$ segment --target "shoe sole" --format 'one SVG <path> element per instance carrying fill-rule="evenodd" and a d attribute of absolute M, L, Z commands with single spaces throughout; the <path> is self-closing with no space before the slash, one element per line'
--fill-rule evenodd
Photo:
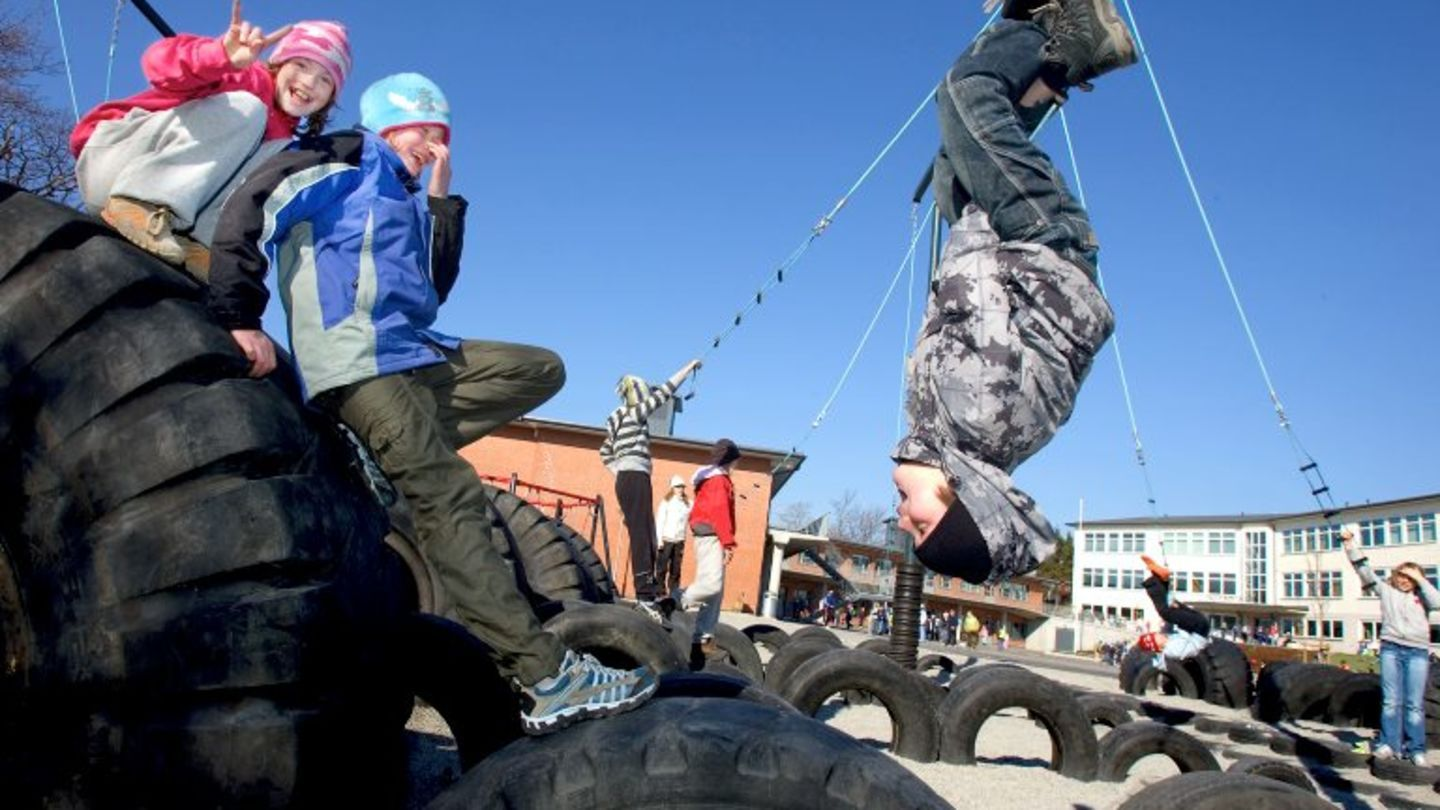
<path fill-rule="evenodd" d="M 1108 62 L 1108 58 L 1112 57 L 1119 62 L 1112 70 L 1134 64 L 1137 60 L 1136 48 L 1132 35 L 1120 16 L 1118 11 L 1111 0 L 1091 0 L 1098 21 L 1108 34 L 1105 42 L 1116 43 L 1114 47 L 1103 49 L 1100 53 L 1107 59 L 1096 59 L 1097 64 Z"/>
<path fill-rule="evenodd" d="M 562 730 L 582 721 L 618 715 L 639 707 L 654 695 L 658 687 L 658 679 L 652 679 L 646 689 L 619 702 L 605 705 L 584 705 L 576 706 L 548 716 L 543 721 L 522 714 L 522 728 L 526 734 L 533 736 L 542 736 Z"/>
<path fill-rule="evenodd" d="M 183 253 L 178 259 L 172 259 L 153 250 L 145 244 L 124 231 L 103 209 L 98 216 L 119 235 L 131 244 L 151 255 L 169 264 L 181 267 L 185 266 L 185 257 Z"/>

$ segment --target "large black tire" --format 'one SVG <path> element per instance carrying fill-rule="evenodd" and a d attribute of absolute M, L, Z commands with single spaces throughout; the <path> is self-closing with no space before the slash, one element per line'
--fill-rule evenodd
<path fill-rule="evenodd" d="M 720 671 L 727 666 L 735 668 L 753 683 L 760 684 L 764 683 L 764 667 L 754 645 L 745 634 L 730 625 L 718 623 L 712 632 L 713 640 L 720 653 L 707 658 L 694 642 L 694 622 L 696 617 L 687 612 L 677 611 L 670 616 L 670 626 L 668 633 L 672 641 L 686 658 L 692 671 Z"/>
<path fill-rule="evenodd" d="M 491 649 L 462 626 L 437 616 L 416 614 L 407 619 L 398 632 L 398 659 L 401 663 L 400 680 L 415 696 L 433 707 L 447 723 L 454 738 L 462 766 L 467 769 L 522 736 L 521 707 L 517 693 L 495 667 Z"/>
<path fill-rule="evenodd" d="M 951 807 L 918 778 L 884 754 L 808 718 L 745 701 L 679 698 L 653 701 L 634 711 L 599 722 L 583 723 L 558 734 L 519 741 L 480 764 L 430 806 L 432 810 L 502 807 L 512 810 L 586 810 L 636 807 L 713 808 L 750 808 L 780 810 L 823 805 L 834 810 L 938 810 Z"/>
<path fill-rule="evenodd" d="M 1352 673 L 1339 683 L 1329 697 L 1327 707 L 1328 722 L 1336 726 L 1378 728 L 1382 694 L 1378 674 Z"/>
<path fill-rule="evenodd" d="M 1404 759 L 1371 757 L 1369 764 L 1370 773 L 1375 777 L 1394 783 L 1408 785 L 1423 785 L 1432 786 L 1440 782 L 1440 767 L 1433 766 L 1419 767 Z"/>
<path fill-rule="evenodd" d="M 592 544 L 588 539 L 564 522 L 552 521 L 555 528 L 566 540 L 572 551 L 573 556 L 589 577 L 594 601 L 598 603 L 613 603 L 616 598 L 616 590 L 607 568 Z"/>
<path fill-rule="evenodd" d="M 1182 774 L 1151 784 L 1133 795 L 1119 806 L 1118 810 L 1173 810 L 1184 807 L 1188 810 L 1234 810 L 1239 807 L 1248 810 L 1333 810 L 1333 805 L 1313 793 L 1278 780 L 1246 774 L 1197 772 Z"/>
<path fill-rule="evenodd" d="M 1184 663 L 1170 658 L 1165 658 L 1166 668 L 1162 671 L 1153 665 L 1153 654 L 1142 651 L 1138 646 L 1130 649 L 1122 659 L 1119 669 L 1119 686 L 1128 694 L 1143 695 L 1152 687 L 1158 686 L 1163 693 L 1198 699 L 1201 695 L 1200 685 Z"/>
<path fill-rule="evenodd" d="M 1092 693 L 1078 695 L 1076 699 L 1092 725 L 1100 725 L 1113 729 L 1133 721 L 1134 717 L 1127 705 L 1108 694 Z"/>
<path fill-rule="evenodd" d="M 606 665 L 627 668 L 644 665 L 657 675 L 688 670 L 688 662 L 662 627 L 630 606 L 603 604 L 566 603 L 565 609 L 544 622 L 544 628 L 556 634 L 567 647 L 573 650 L 590 653 Z"/>
<path fill-rule="evenodd" d="M 1134 764 L 1143 757 L 1154 754 L 1166 755 L 1176 764 L 1181 773 L 1219 770 L 1219 764 L 1215 757 L 1201 741 L 1179 729 L 1152 721 L 1137 721 L 1124 724 L 1113 729 L 1099 741 L 1099 762 L 1097 777 L 1100 781 L 1124 782 Z"/>
<path fill-rule="evenodd" d="M 1243 708 L 1250 705 L 1253 694 L 1253 685 L 1250 663 L 1242 648 L 1232 642 L 1222 639 L 1212 639 L 1195 659 L 1203 676 L 1202 698 L 1207 702 L 1230 708 Z"/>
<path fill-rule="evenodd" d="M 1009 707 L 1024 707 L 1049 733 L 1052 743 L 1052 768 L 1063 775 L 1083 781 L 1095 779 L 1098 763 L 1097 741 L 1088 718 L 1072 694 L 1052 681 L 1018 668 L 1003 668 L 996 675 L 970 677 L 962 688 L 952 686 L 938 711 L 942 734 L 940 757 L 942 761 L 957 764 L 972 764 L 976 763 L 975 746 L 981 725 L 999 710 Z"/>
<path fill-rule="evenodd" d="M 834 644 L 822 638 L 793 639 L 771 659 L 766 669 L 765 678 L 765 687 L 778 694 L 782 693 L 786 682 L 793 671 L 806 661 L 825 652 L 837 649 L 843 649 L 843 646 Z"/>
<path fill-rule="evenodd" d="M 812 639 L 822 639 L 831 643 L 835 646 L 844 646 L 842 639 L 830 628 L 818 625 L 808 625 L 798 629 L 790 634 L 790 641 L 798 641 Z"/>
<path fill-rule="evenodd" d="M 613 589 L 607 599 L 602 587 L 597 585 L 591 562 L 576 553 L 577 545 L 586 542 L 562 523 L 553 519 L 538 508 L 506 490 L 486 484 L 483 489 L 514 539 L 514 554 L 531 592 L 541 599 L 549 601 L 582 601 L 595 603 L 613 601 Z"/>
<path fill-rule="evenodd" d="M 1322 664 L 1292 663 L 1283 667 L 1269 666 L 1262 670 L 1256 686 L 1256 717 L 1265 722 L 1275 722 L 1283 720 L 1325 719 L 1331 694 L 1349 674 L 1340 668 Z"/>
<path fill-rule="evenodd" d="M 940 732 L 935 712 L 945 691 L 919 674 L 902 668 L 885 656 L 859 650 L 837 649 L 813 657 L 796 668 L 783 685 L 780 695 L 803 714 L 813 717 L 830 695 L 847 690 L 857 690 L 870 695 L 885 707 L 892 724 L 891 751 L 897 755 L 920 762 L 934 762 L 938 755 Z"/>
<path fill-rule="evenodd" d="M 788 712 L 796 712 L 795 708 L 787 701 L 740 676 L 708 672 L 676 672 L 663 674 L 659 677 L 655 698 L 719 698 L 745 700 Z"/>
<path fill-rule="evenodd" d="M 1340 745 L 1301 736 L 1293 738 L 1295 756 L 1325 765 L 1332 765 L 1340 767 L 1366 767 L 1368 756 Z M 1286 744 L 1283 740 L 1293 739 L 1289 737 L 1278 737 L 1272 744 L 1272 751 L 1280 752 L 1275 748 L 1276 743 L 1283 748 Z"/>
<path fill-rule="evenodd" d="M 400 740 L 383 674 L 381 643 L 403 611 L 383 544 L 385 515 L 362 484 L 348 476 L 348 449 L 293 401 L 283 373 L 253 381 L 232 338 L 210 320 L 195 282 L 130 246 L 93 220 L 0 184 L 0 410 L 0 650 L 0 777 L 6 804 L 299 805 L 343 800 L 353 767 L 381 776 L 366 752 L 387 751 Z"/>
<path fill-rule="evenodd" d="M 1227 769 L 1227 773 L 1245 774 L 1273 779 L 1305 790 L 1311 793 L 1318 793 L 1317 787 L 1305 769 L 1293 763 L 1266 757 L 1257 757 L 1251 756 L 1238 759 Z"/>
<path fill-rule="evenodd" d="M 742 631 L 757 647 L 764 646 L 773 657 L 790 639 L 790 635 L 783 629 L 764 623 L 748 625 Z"/>

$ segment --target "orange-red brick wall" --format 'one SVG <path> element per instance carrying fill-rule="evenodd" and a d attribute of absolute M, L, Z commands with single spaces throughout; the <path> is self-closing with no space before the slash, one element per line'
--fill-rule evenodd
<path fill-rule="evenodd" d="M 560 426 L 522 421 L 499 429 L 495 433 L 461 450 L 461 454 L 483 475 L 507 477 L 514 473 L 523 481 L 588 497 L 599 495 L 604 499 L 609 541 L 610 572 L 622 595 L 634 596 L 627 535 L 614 493 L 614 477 L 599 460 L 600 435 Z M 760 603 L 761 570 L 770 497 L 772 457 L 743 457 L 731 473 L 736 492 L 737 550 L 728 569 L 723 605 L 726 610 L 756 611 Z M 652 440 L 654 504 L 657 508 L 672 475 L 679 474 L 688 481 L 696 469 L 708 461 L 709 447 L 692 447 L 658 438 Z M 591 535 L 588 513 L 567 511 L 566 522 L 587 537 Z M 689 584 L 694 574 L 693 541 L 687 543 L 681 586 Z M 592 540 L 603 560 L 605 550 L 597 530 Z M 522 488 L 517 494 L 528 497 Z"/>

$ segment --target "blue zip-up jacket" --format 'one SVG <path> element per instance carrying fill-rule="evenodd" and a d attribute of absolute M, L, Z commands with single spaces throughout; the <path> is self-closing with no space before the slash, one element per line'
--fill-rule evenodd
<path fill-rule="evenodd" d="M 382 139 L 366 131 L 350 131 L 302 140 L 258 168 L 226 203 L 213 240 L 208 306 L 227 329 L 257 329 L 269 296 L 263 277 L 273 266 L 286 315 L 291 344 L 307 399 L 351 383 L 443 361 L 438 345 L 454 349 L 460 341 L 430 329 L 458 274 L 466 202 L 460 197 L 426 199 L 398 156 Z"/>

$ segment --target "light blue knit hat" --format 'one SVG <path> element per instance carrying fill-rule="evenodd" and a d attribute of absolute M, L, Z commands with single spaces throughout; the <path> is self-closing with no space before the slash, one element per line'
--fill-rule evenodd
<path fill-rule="evenodd" d="M 360 101 L 361 122 L 364 127 L 383 137 L 389 131 L 405 127 L 431 125 L 440 126 L 444 131 L 444 142 L 448 145 L 450 138 L 450 107 L 444 94 L 434 82 L 419 73 L 401 73 L 389 76 L 372 83 L 364 92 Z"/>

